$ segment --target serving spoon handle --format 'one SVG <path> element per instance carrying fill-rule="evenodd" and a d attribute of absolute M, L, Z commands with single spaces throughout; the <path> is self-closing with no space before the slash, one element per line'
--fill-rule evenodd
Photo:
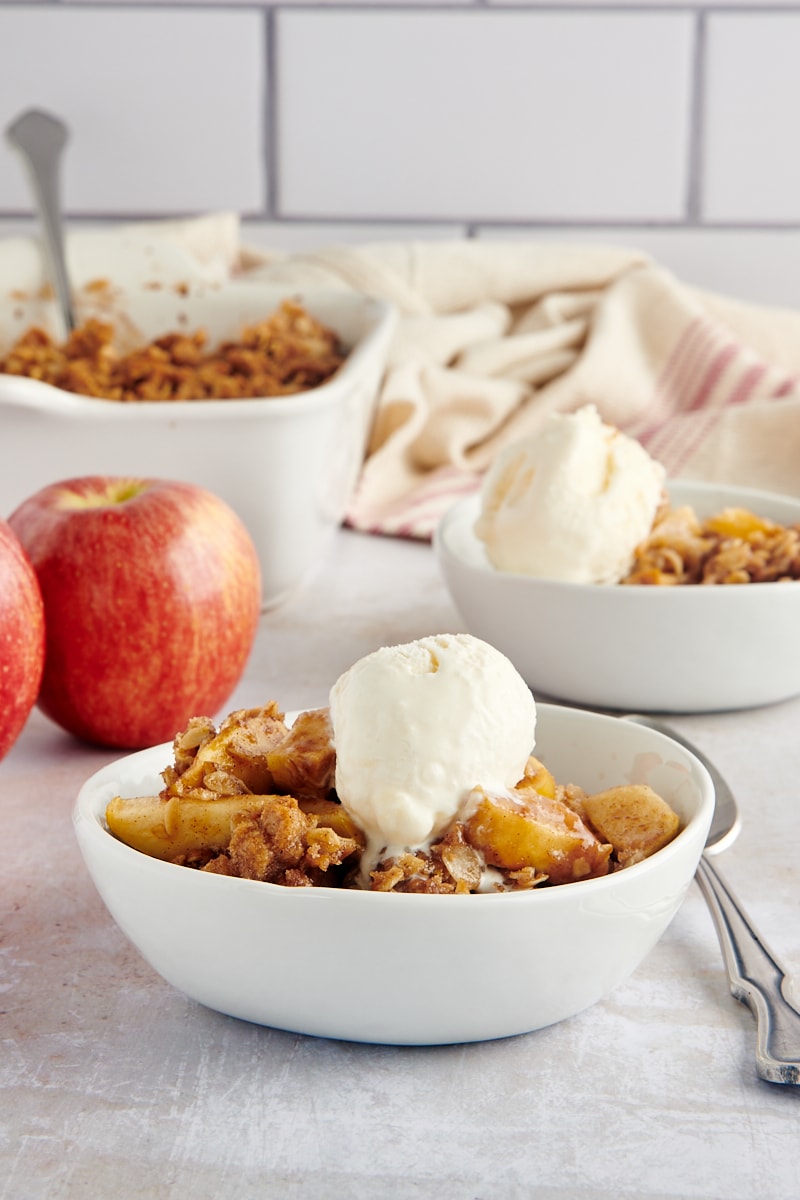
<path fill-rule="evenodd" d="M 49 273 L 67 335 L 76 327 L 70 291 L 63 241 L 59 192 L 60 155 L 68 139 L 68 128 L 62 121 L 46 112 L 31 109 L 18 116 L 6 129 L 7 140 L 21 155 L 27 168 L 44 234 L 44 246 Z"/>
<path fill-rule="evenodd" d="M 705 854 L 698 864 L 696 880 L 704 896 L 713 920 L 721 947 L 732 994 L 737 1000 L 748 1005 L 755 1017 L 757 1030 L 756 1059 L 758 1075 L 769 1082 L 800 1085 L 800 1012 L 787 995 L 790 980 L 785 969 L 753 926 L 734 894 Z"/>

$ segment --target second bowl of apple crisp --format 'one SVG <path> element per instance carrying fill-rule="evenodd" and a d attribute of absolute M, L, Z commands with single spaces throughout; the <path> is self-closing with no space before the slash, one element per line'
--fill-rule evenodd
<path fill-rule="evenodd" d="M 600 708 L 684 713 L 740 709 L 778 702 L 800 693 L 800 641 L 796 633 L 800 616 L 800 499 L 742 487 L 676 480 L 668 482 L 669 505 L 659 515 L 650 537 L 639 546 L 630 575 L 620 584 L 571 583 L 499 571 L 490 564 L 474 528 L 481 506 L 477 496 L 456 504 L 441 523 L 434 542 L 444 578 L 467 628 L 508 655 L 535 693 Z"/>

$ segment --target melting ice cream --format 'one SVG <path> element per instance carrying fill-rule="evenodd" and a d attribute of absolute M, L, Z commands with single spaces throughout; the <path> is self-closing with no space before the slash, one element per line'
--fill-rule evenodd
<path fill-rule="evenodd" d="M 649 534 L 663 493 L 664 468 L 649 456 L 640 443 L 604 422 L 593 405 L 571 414 L 553 414 L 535 434 L 504 449 L 488 472 L 482 490 L 482 510 L 474 531 L 484 543 L 489 560 L 497 569 L 542 578 L 579 583 L 609 584 L 618 582 L 629 570 L 636 546 Z"/>
<path fill-rule="evenodd" d="M 535 741 L 536 711 L 533 695 L 510 661 L 487 643 L 466 634 L 444 634 L 378 650 L 359 660 L 335 682 L 329 698 L 337 758 L 335 784 L 339 799 L 369 839 L 366 858 L 374 861 L 379 855 L 429 845 L 464 808 L 474 787 L 480 784 L 489 791 L 506 791 L 520 779 Z"/>

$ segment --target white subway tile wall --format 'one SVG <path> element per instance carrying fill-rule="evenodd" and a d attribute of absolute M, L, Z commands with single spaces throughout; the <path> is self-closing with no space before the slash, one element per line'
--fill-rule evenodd
<path fill-rule="evenodd" d="M 140 10 L 42 5 L 0 5 L 0 123 L 4 128 L 17 113 L 32 106 L 59 114 L 73 130 L 63 164 L 63 199 L 66 212 L 108 216 L 234 207 L 246 212 L 263 212 L 268 186 L 264 150 L 267 17 L 261 11 L 175 8 Z M 0 149 L 0 213 L 24 211 L 29 203 L 29 188 L 5 140 Z"/>
<path fill-rule="evenodd" d="M 707 40 L 707 88 L 704 117 L 706 148 L 703 164 L 702 213 L 708 220 L 737 222 L 768 221 L 796 223 L 800 212 L 800 156 L 797 152 L 797 116 L 800 111 L 800 72 L 797 65 L 800 46 L 800 10 L 794 13 L 772 14 L 767 22 L 754 13 L 717 15 L 709 18 Z"/>
<path fill-rule="evenodd" d="M 765 303 L 800 306 L 800 160 L 794 152 L 794 117 L 800 106 L 800 0 L 579 0 L 278 0 L 148 0 L 10 3 L 0 0 L 0 129 L 28 107 L 47 108 L 66 119 L 71 132 L 62 167 L 62 203 L 72 225 L 229 210 L 242 214 L 246 238 L 282 250 L 306 250 L 322 243 L 466 237 L 592 240 L 639 246 L 694 283 Z M 34 228 L 29 184 L 13 151 L 0 138 L 0 236 Z"/>
<path fill-rule="evenodd" d="M 681 219 L 685 198 L 693 26 L 687 14 L 532 13 L 474 10 L 457 12 L 281 12 L 277 18 L 278 206 L 288 216 L 320 217 L 333 211 L 352 218 L 365 216 L 514 221 L 602 218 Z"/>

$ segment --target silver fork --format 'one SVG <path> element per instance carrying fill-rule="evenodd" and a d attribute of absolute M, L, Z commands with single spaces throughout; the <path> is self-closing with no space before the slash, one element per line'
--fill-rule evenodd
<path fill-rule="evenodd" d="M 699 862 L 695 878 L 706 901 L 716 928 L 733 996 L 752 1010 L 757 1026 L 756 1063 L 758 1075 L 768 1082 L 800 1086 L 800 1010 L 790 997 L 792 982 L 786 970 L 753 925 L 742 906 L 709 858 L 731 844 L 740 828 L 737 806 L 730 786 L 713 763 L 692 743 L 664 722 L 631 713 L 624 718 L 662 732 L 691 751 L 706 767 L 714 784 L 716 799 L 715 813 L 705 850 Z"/>

